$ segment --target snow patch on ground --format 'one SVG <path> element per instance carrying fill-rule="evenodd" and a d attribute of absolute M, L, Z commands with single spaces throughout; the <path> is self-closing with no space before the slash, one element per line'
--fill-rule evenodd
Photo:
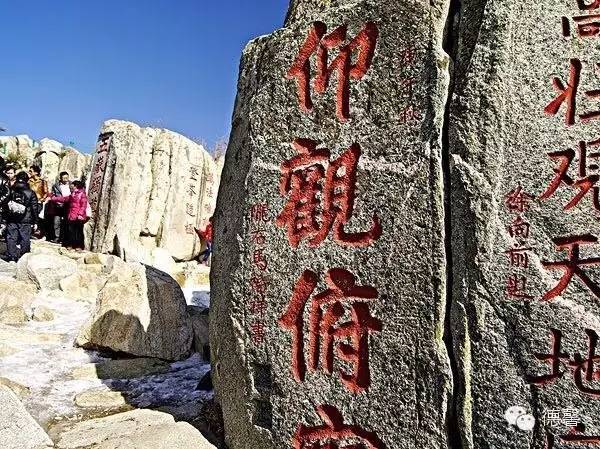
<path fill-rule="evenodd" d="M 50 295 L 42 291 L 34 304 L 42 304 L 54 311 L 55 319 L 48 322 L 31 321 L 16 329 L 43 334 L 57 334 L 61 336 L 59 343 L 6 342 L 19 351 L 14 354 L 0 359 L 0 375 L 30 388 L 30 394 L 22 399 L 25 406 L 35 419 L 44 426 L 57 417 L 71 416 L 85 411 L 74 404 L 74 396 L 90 389 L 104 389 L 122 392 L 130 404 L 136 407 L 155 407 L 165 406 L 176 407 L 197 406 L 212 397 L 212 392 L 203 392 L 196 390 L 199 381 L 211 368 L 197 353 L 184 361 L 171 364 L 167 373 L 126 380 L 106 379 L 102 380 L 94 379 L 79 380 L 73 379 L 71 374 L 74 369 L 88 363 L 106 360 L 96 352 L 74 347 L 73 343 L 79 330 L 91 314 L 93 304 Z M 209 286 L 199 288 L 186 289 L 186 299 L 189 304 L 209 307 Z"/>

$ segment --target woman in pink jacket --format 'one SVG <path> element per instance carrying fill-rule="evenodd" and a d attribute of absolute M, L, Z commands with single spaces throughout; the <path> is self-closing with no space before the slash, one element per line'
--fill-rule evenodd
<path fill-rule="evenodd" d="M 73 189 L 70 196 L 53 196 L 51 201 L 54 201 L 67 204 L 68 209 L 67 218 L 67 232 L 63 241 L 63 245 L 68 248 L 72 248 L 80 250 L 84 249 L 84 233 L 83 229 L 85 222 L 90 218 L 87 216 L 88 200 L 83 182 L 77 180 L 72 182 Z"/>

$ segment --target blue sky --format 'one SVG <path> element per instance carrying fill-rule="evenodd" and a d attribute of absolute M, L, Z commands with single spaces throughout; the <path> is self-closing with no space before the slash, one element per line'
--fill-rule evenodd
<path fill-rule="evenodd" d="M 83 0 L 4 1 L 1 10 L 3 39 L 0 73 L 0 124 L 9 130 L 3 135 L 27 134 L 36 139 L 50 137 L 88 152 L 92 150 L 102 121 L 110 118 L 127 119 L 143 124 L 154 124 L 174 130 L 189 137 L 205 139 L 210 146 L 217 140 L 228 135 L 236 89 L 239 61 L 243 47 L 250 39 L 282 27 L 289 0 L 105 0 L 98 2 Z"/>

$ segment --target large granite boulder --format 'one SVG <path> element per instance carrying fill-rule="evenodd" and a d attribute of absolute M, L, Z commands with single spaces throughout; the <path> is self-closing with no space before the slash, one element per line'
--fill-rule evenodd
<path fill-rule="evenodd" d="M 41 449 L 54 447 L 51 439 L 27 411 L 15 393 L 9 387 L 0 384 L 0 447 L 3 449 Z"/>
<path fill-rule="evenodd" d="M 461 0 L 460 25 L 452 41 L 457 43 L 453 94 L 450 106 L 449 138 L 452 181 L 452 338 L 456 368 L 456 420 L 463 448 L 566 448 L 584 444 L 583 439 L 600 436 L 600 410 L 596 343 L 600 325 L 600 294 L 598 204 L 598 68 L 600 49 L 598 45 L 598 17 L 600 1 L 525 2 L 516 0 L 489 2 Z M 517 413 L 526 413 L 519 421 L 514 421 Z M 504 420 L 504 411 L 514 419 Z"/>
<path fill-rule="evenodd" d="M 15 136 L 0 136 L 0 156 L 6 159 L 8 158 L 14 161 L 18 161 L 24 168 L 33 162 L 35 155 L 34 142 L 28 135 L 19 135 Z"/>
<path fill-rule="evenodd" d="M 17 279 L 23 282 L 32 282 L 40 289 L 55 290 L 59 290 L 61 280 L 70 276 L 77 272 L 77 262 L 68 257 L 57 254 L 47 253 L 30 253 L 23 256 L 17 264 Z"/>
<path fill-rule="evenodd" d="M 135 410 L 110 416 L 81 422 L 76 424 L 61 434 L 56 447 L 60 449 L 181 449 L 216 449 L 203 437 L 200 432 L 187 423 L 175 421 L 171 415 L 160 412 L 148 410 Z"/>
<path fill-rule="evenodd" d="M 57 180 L 59 172 L 60 160 L 64 147 L 61 143 L 51 139 L 44 138 L 40 140 L 40 144 L 38 148 L 36 148 L 35 161 L 42 169 L 42 177 L 46 179 L 51 184 Z"/>
<path fill-rule="evenodd" d="M 152 250 L 163 247 L 175 260 L 190 260 L 197 256 L 201 249 L 201 243 L 193 229 L 205 226 L 214 209 L 218 185 L 215 163 L 201 145 L 195 143 L 183 136 L 164 129 L 142 128 L 131 122 L 111 120 L 103 124 L 93 169 L 90 176 L 89 199 L 95 214 L 87 228 L 88 240 L 93 251 L 115 253 L 130 261 L 152 263 Z"/>
<path fill-rule="evenodd" d="M 61 153 L 58 173 L 65 171 L 65 172 L 69 173 L 71 179 L 81 179 L 87 176 L 90 170 L 90 165 L 91 161 L 89 155 L 85 155 L 73 148 L 68 147 Z"/>
<path fill-rule="evenodd" d="M 215 251 L 211 274 L 210 324 L 212 372 L 217 398 L 222 406 L 227 444 L 232 449 L 262 448 L 359 447 L 382 449 L 448 448 L 447 410 L 452 386 L 450 366 L 443 338 L 446 301 L 441 136 L 448 82 L 448 60 L 441 49 L 448 1 L 336 0 L 294 0 L 284 29 L 252 42 L 244 49 L 231 135 L 215 215 Z"/>
<path fill-rule="evenodd" d="M 75 344 L 87 348 L 105 348 L 142 357 L 151 357 L 169 360 L 180 360 L 190 355 L 193 339 L 193 332 L 191 322 L 186 309 L 186 302 L 180 287 L 170 276 L 151 267 L 144 266 L 138 263 L 125 263 L 112 257 L 109 278 L 98 294 L 96 306 L 91 318 L 80 331 Z"/>

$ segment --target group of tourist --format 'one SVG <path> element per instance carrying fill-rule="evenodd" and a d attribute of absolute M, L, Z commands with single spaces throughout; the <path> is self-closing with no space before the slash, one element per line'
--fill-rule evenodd
<path fill-rule="evenodd" d="M 27 172 L 16 170 L 14 166 L 6 165 L 4 159 L 0 156 L 0 219 L 5 227 L 6 253 L 2 259 L 9 261 L 16 261 L 24 254 L 30 251 L 31 238 L 44 238 L 49 241 L 60 243 L 64 246 L 79 251 L 84 249 L 84 224 L 89 219 L 90 211 L 84 183 L 79 180 L 70 181 L 68 172 L 60 173 L 58 181 L 49 190 L 47 181 L 41 177 L 41 168 L 33 164 Z"/>

